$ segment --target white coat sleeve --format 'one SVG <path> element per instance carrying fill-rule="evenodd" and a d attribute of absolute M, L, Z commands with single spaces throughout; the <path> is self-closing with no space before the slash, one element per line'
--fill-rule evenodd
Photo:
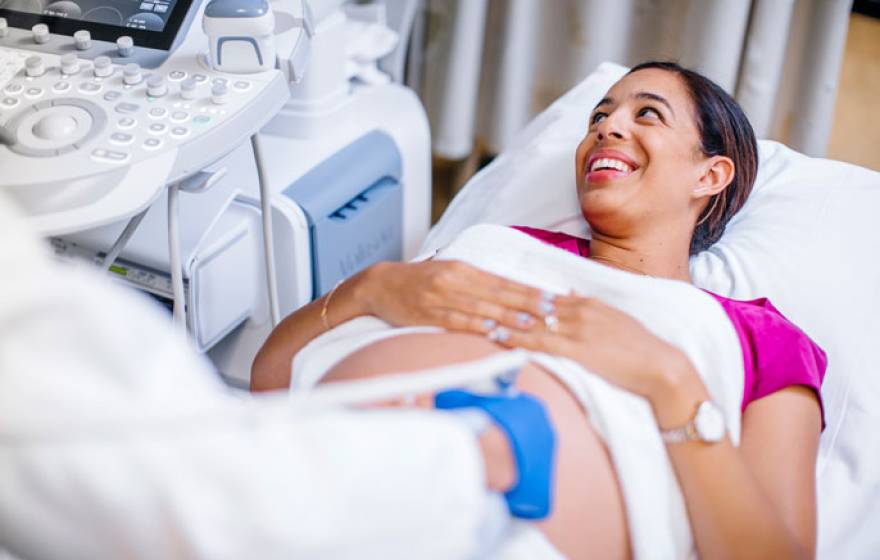
<path fill-rule="evenodd" d="M 469 558 L 478 543 L 481 524 L 499 502 L 484 490 L 482 462 L 472 433 L 441 413 L 390 411 L 326 413 L 308 416 L 292 412 L 286 394 L 259 399 L 232 393 L 218 379 L 205 360 L 190 350 L 159 309 L 91 271 L 68 271 L 47 259 L 43 247 L 15 228 L 0 204 L 0 395 L 0 545 L 25 558 L 191 558 L 230 559 L 253 558 Z"/>

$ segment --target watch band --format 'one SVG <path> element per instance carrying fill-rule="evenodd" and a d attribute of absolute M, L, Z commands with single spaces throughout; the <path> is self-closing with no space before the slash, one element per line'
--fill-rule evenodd
<path fill-rule="evenodd" d="M 700 438 L 697 432 L 694 419 L 691 419 L 685 426 L 668 430 L 661 430 L 661 437 L 665 443 L 682 443 L 690 441 L 699 440 Z"/>
<path fill-rule="evenodd" d="M 722 441 L 726 431 L 723 413 L 717 405 L 711 400 L 704 400 L 699 404 L 690 420 L 682 427 L 659 431 L 664 443 L 682 443 L 692 441 L 699 441 L 710 444 Z"/>

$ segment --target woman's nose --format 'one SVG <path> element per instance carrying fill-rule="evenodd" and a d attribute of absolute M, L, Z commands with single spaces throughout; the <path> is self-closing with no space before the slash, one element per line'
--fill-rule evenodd
<path fill-rule="evenodd" d="M 613 113 L 609 115 L 599 123 L 597 128 L 598 140 L 603 140 L 607 138 L 622 139 L 624 138 L 624 128 L 620 122 L 620 118 Z"/>

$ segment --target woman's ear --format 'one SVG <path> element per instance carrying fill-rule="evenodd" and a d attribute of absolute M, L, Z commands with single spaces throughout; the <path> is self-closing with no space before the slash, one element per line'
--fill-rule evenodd
<path fill-rule="evenodd" d="M 704 172 L 692 192 L 694 196 L 699 197 L 712 196 L 720 192 L 732 182 L 735 172 L 735 167 L 732 159 L 726 156 L 713 156 L 707 159 Z"/>

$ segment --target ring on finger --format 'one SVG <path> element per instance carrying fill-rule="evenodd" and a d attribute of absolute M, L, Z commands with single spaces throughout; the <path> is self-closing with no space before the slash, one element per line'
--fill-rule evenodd
<path fill-rule="evenodd" d="M 557 333 L 559 326 L 559 318 L 555 315 L 551 314 L 544 317 L 544 322 L 546 330 L 551 333 Z"/>

